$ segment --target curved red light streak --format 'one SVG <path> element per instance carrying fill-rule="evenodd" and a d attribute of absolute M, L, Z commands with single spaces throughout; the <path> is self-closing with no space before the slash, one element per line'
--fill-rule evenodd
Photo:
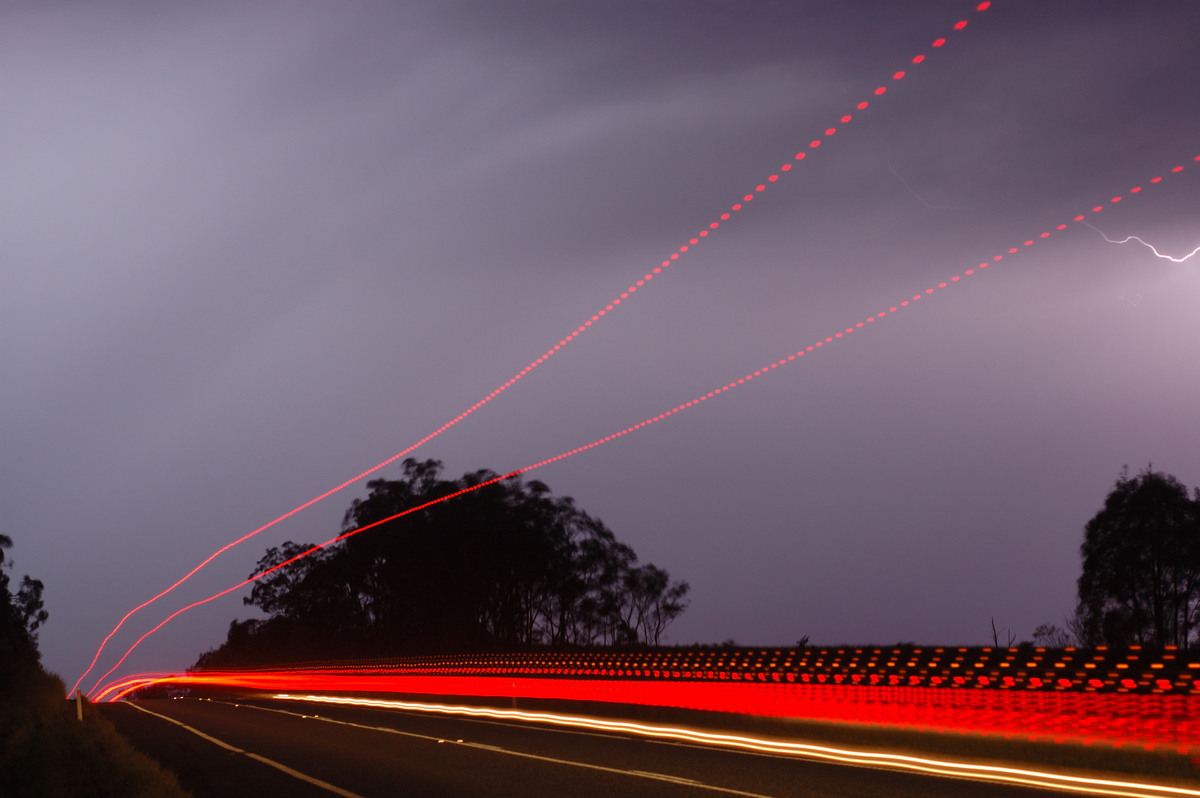
<path fill-rule="evenodd" d="M 316 546 L 276 566 L 209 597 L 181 608 L 137 639 L 112 668 L 99 678 L 89 693 L 93 692 L 148 637 L 179 615 L 193 608 L 207 603 L 247 585 L 320 549 L 359 533 L 485 486 L 548 465 L 602 445 L 672 416 L 762 376 L 852 332 L 909 306 L 911 300 L 904 300 L 859 322 L 797 351 L 716 389 L 641 422 L 582 446 L 561 453 L 557 455 L 377 521 L 369 525 L 351 530 Z M 991 263 L 1000 262 L 1005 258 L 1052 236 L 1052 232 L 1046 231 L 1033 238 L 1024 241 L 1022 247 L 1011 247 L 1005 253 L 992 256 Z M 976 273 L 976 269 L 966 269 L 963 273 L 938 283 L 936 288 L 925 288 L 925 297 Z M 1059 223 L 1054 229 L 1059 232 L 1068 228 L 1068 223 Z M 1185 167 L 1179 164 L 1170 171 L 1174 174 L 1181 173 Z M 981 270 L 991 265 L 985 260 L 976 267 Z M 1141 187 L 1131 188 L 1131 195 L 1142 192 Z M 919 301 L 923 294 L 913 294 L 911 301 Z M 1092 213 L 1101 212 L 1105 206 L 1093 207 Z M 1073 221 L 1082 222 L 1086 216 L 1075 216 Z M 1161 176 L 1150 181 L 1153 185 L 1162 181 Z M 1192 159 L 1194 163 L 1200 163 L 1200 154 Z M 1115 203 L 1122 199 L 1118 196 L 1110 201 Z"/>
<path fill-rule="evenodd" d="M 71 688 L 72 694 L 94 668 L 108 643 L 132 616 L 169 594 L 223 553 L 402 458 L 456 425 L 496 398 L 563 348 L 648 283 L 670 265 L 720 226 L 720 221 L 714 221 L 642 277 L 532 362 L 454 418 L 405 449 L 218 549 L 164 590 L 128 611 L 102 640 L 90 663 Z M 961 31 L 969 24 L 965 19 L 954 23 L 953 31 Z M 924 53 L 911 58 L 911 64 L 921 64 L 927 59 Z M 890 79 L 897 82 L 907 76 L 905 71 L 896 71 Z M 938 38 L 931 43 L 932 48 L 941 48 L 946 42 L 946 38 Z M 991 5 L 991 1 L 978 3 L 976 12 L 986 11 Z M 832 126 L 824 130 L 825 137 L 833 136 L 838 128 Z M 886 85 L 874 89 L 874 95 L 880 96 L 887 92 Z M 861 101 L 854 106 L 861 111 L 869 106 L 869 101 Z M 741 202 L 730 206 L 733 213 L 745 208 Z M 852 115 L 843 115 L 839 121 L 844 125 L 852 120 Z M 811 141 L 810 148 L 818 148 L 822 143 L 820 138 Z M 785 173 L 794 168 L 790 162 L 779 167 Z M 780 174 L 771 174 L 768 179 L 769 184 L 778 181 Z M 796 161 L 804 160 L 808 153 L 800 152 L 795 157 Z M 754 196 L 748 193 L 742 198 L 745 203 L 752 201 Z M 718 217 L 723 221 L 732 218 L 726 211 Z M 757 193 L 765 190 L 766 184 L 756 186 Z M 100 680 L 111 674 L 111 669 Z"/>

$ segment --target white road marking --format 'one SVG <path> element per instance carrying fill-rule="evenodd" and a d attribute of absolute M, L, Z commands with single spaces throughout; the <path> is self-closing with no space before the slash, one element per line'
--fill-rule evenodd
<path fill-rule="evenodd" d="M 629 772 L 648 777 L 672 782 L 686 786 L 695 786 L 704 787 L 702 783 L 695 780 L 675 776 L 668 774 L 664 774 L 647 771 L 634 771 L 629 771 Z"/>
<path fill-rule="evenodd" d="M 229 751 L 242 754 L 254 760 L 267 765 L 295 778 L 331 792 L 344 798 L 364 798 L 359 795 L 298 771 L 255 753 L 241 749 L 202 732 L 176 719 L 157 713 L 131 702 L 123 702 L 140 711 L 162 719 L 174 724 L 192 733 Z"/>
<path fill-rule="evenodd" d="M 486 751 L 529 759 L 670 783 L 700 789 L 753 798 L 772 798 L 771 796 L 712 785 L 680 777 L 644 771 L 621 769 L 528 753 L 486 744 L 465 742 L 459 738 L 454 744 Z M 387 727 L 367 725 L 325 717 L 321 717 L 254 705 L 215 701 L 229 705 L 288 715 L 304 719 L 314 719 L 324 722 L 367 730 L 378 731 L 445 744 L 451 743 L 449 739 L 398 730 Z"/>
<path fill-rule="evenodd" d="M 476 743 L 463 743 L 464 747 L 469 747 L 524 758 L 630 776 L 675 784 L 700 789 L 755 798 L 771 798 L 770 796 L 717 786 L 669 775 L 635 770 L 627 770 L 521 752 L 494 746 Z"/>
<path fill-rule="evenodd" d="M 1127 798 L 1200 797 L 1200 790 L 1163 784 L 1141 783 L 973 762 L 938 760 L 888 752 L 846 749 L 776 738 L 757 738 L 720 732 L 622 720 L 462 705 L 429 704 L 407 701 L 310 695 L 300 696 L 281 693 L 275 699 L 348 706 L 391 708 L 402 711 L 425 711 L 433 714 L 514 719 L 558 726 L 619 731 L 660 740 L 676 740 L 754 754 L 782 754 L 867 768 L 906 771 L 967 780 L 1013 784 L 1091 795 L 1120 796 Z"/>

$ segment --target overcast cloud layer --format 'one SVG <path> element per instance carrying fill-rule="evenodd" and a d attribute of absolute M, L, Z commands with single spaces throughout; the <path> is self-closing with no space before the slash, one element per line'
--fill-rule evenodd
<path fill-rule="evenodd" d="M 494 402 L 414 454 L 443 460 L 449 476 L 485 467 L 505 472 L 586 444 L 747 375 L 1016 246 L 1023 251 L 750 383 L 622 439 L 534 472 L 557 493 L 573 496 L 646 559 L 693 586 L 691 607 L 669 632 L 672 641 L 790 645 L 804 634 L 816 642 L 984 644 L 991 620 L 1027 639 L 1038 623 L 1059 622 L 1071 608 L 1083 525 L 1098 508 L 1122 466 L 1152 463 L 1190 485 L 1200 485 L 1200 256 L 1179 265 L 1141 246 L 1108 244 L 1099 231 L 1075 224 L 1043 241 L 1037 235 L 1105 203 L 1089 221 L 1114 240 L 1133 235 L 1184 255 L 1200 244 L 1200 2 L 999 1 L 983 14 L 960 0 L 906 2 L 8 3 L 0 10 L 0 270 L 3 532 L 14 538 L 16 571 L 45 581 L 50 623 L 41 632 L 45 663 L 70 681 L 85 667 L 100 639 L 134 605 L 163 589 L 211 551 L 424 437 L 455 417 L 590 317 L 772 174 L 782 178 L 599 323 Z M 337 534 L 360 484 L 232 551 L 185 588 L 135 618 L 113 652 L 188 600 L 204 597 L 245 577 L 267 545 Z M 128 661 L 125 671 L 181 670 L 247 612 L 235 596 L 180 617 Z M 812 153 L 789 173 L 779 171 L 804 149 Z"/>

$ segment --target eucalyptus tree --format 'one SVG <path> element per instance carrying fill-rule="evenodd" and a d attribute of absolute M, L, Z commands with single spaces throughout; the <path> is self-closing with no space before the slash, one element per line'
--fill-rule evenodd
<path fill-rule="evenodd" d="M 1078 598 L 1074 628 L 1084 645 L 1174 645 L 1182 648 L 1195 644 L 1200 611 L 1200 489 L 1189 497 L 1187 488 L 1173 476 L 1146 468 L 1131 478 L 1125 468 L 1099 511 L 1087 524 L 1081 549 L 1083 568 L 1077 583 Z"/>
<path fill-rule="evenodd" d="M 659 644 L 667 626 L 686 608 L 687 582 L 672 581 L 667 571 L 652 564 L 639 565 L 636 553 L 600 521 L 580 509 L 570 497 L 555 497 L 543 482 L 499 477 L 494 471 L 480 470 L 445 480 L 440 461 L 403 461 L 399 478 L 371 480 L 366 497 L 354 500 L 342 519 L 343 541 L 301 557 L 314 546 L 290 542 L 268 549 L 252 575 L 263 574 L 244 601 L 265 613 L 265 618 L 233 622 L 223 648 L 203 656 L 197 666 L 216 666 L 268 659 L 566 647 Z"/>

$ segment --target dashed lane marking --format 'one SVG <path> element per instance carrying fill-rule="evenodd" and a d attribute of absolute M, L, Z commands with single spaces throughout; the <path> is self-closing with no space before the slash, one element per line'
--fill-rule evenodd
<path fill-rule="evenodd" d="M 276 769 L 288 775 L 345 798 L 364 798 L 358 794 L 300 772 L 280 763 L 255 753 L 244 750 L 209 735 L 171 717 L 157 713 L 131 702 L 123 702 L 140 711 L 162 719 L 174 724 L 201 738 L 217 745 L 229 751 L 242 754 L 249 758 Z"/>
<path fill-rule="evenodd" d="M 588 763 L 545 756 L 479 743 L 464 742 L 460 739 L 453 741 L 443 738 L 398 730 L 384 726 L 374 726 L 345 721 L 323 716 L 304 714 L 250 704 L 234 704 L 230 702 L 214 701 L 242 708 L 254 709 L 362 729 L 433 741 L 440 744 L 450 743 L 495 753 L 558 764 L 669 783 L 698 789 L 754 798 L 772 798 L 765 795 L 709 784 L 675 776 L 644 771 L 615 768 Z"/>

